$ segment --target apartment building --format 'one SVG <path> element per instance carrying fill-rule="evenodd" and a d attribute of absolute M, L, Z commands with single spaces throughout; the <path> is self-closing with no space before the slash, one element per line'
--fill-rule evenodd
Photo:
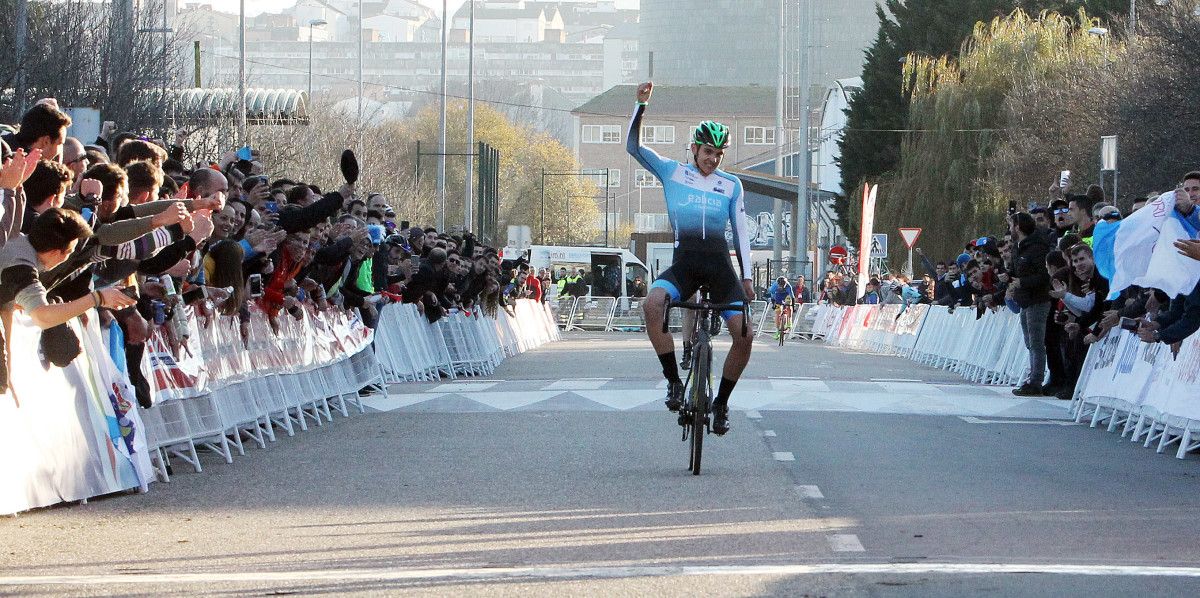
<path fill-rule="evenodd" d="M 656 88 L 651 105 L 643 119 L 641 138 L 643 143 L 663 156 L 681 161 L 690 159 L 689 144 L 693 129 L 700 121 L 712 119 L 731 127 L 731 146 L 726 150 L 723 168 L 740 168 L 761 163 L 775 154 L 775 89 L 755 86 L 731 87 L 697 85 L 693 86 L 660 86 Z M 575 149 L 582 168 L 594 171 L 609 169 L 608 201 L 610 222 L 633 222 L 637 232 L 669 231 L 661 182 L 643 168 L 626 152 L 627 130 L 635 102 L 635 85 L 617 85 L 576 108 L 572 113 L 577 122 Z M 604 175 L 594 174 L 597 185 L 603 185 Z M 602 196 L 598 200 L 601 210 L 605 210 Z"/>

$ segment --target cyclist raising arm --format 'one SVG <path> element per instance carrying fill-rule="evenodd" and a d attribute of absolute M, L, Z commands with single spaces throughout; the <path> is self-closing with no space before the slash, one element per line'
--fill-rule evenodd
<path fill-rule="evenodd" d="M 675 250 L 671 267 L 661 273 L 652 285 L 644 307 L 648 335 L 661 363 L 668 386 L 667 407 L 675 412 L 682 405 L 683 385 L 679 377 L 672 335 L 662 331 L 667 299 L 678 301 L 693 294 L 703 285 L 709 288 L 713 303 L 740 304 L 753 299 L 750 252 L 741 182 L 738 178 L 718 169 L 729 140 L 729 128 L 713 121 L 705 121 L 697 127 L 690 146 L 694 163 L 684 164 L 663 157 L 640 143 L 641 121 L 653 91 L 653 83 L 647 82 L 637 88 L 637 104 L 629 127 L 627 151 L 662 182 L 668 215 L 675 235 Z M 753 331 L 746 321 L 744 335 L 742 311 L 728 311 L 723 314 L 733 337 L 733 345 L 726 359 L 718 392 L 713 402 L 713 433 L 722 434 L 728 432 L 728 400 L 750 357 Z M 725 231 L 731 224 L 740 274 L 731 265 Z"/>

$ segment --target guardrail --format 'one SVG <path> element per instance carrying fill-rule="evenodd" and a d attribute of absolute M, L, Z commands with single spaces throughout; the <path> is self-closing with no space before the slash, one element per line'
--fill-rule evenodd
<path fill-rule="evenodd" d="M 189 316 L 185 338 L 170 337 L 159 327 L 148 341 L 142 368 L 152 387 L 152 407 L 138 408 L 126 375 L 112 359 L 109 346 L 124 348 L 119 328 L 102 331 L 95 311 L 67 323 L 79 339 L 82 353 L 63 369 L 43 362 L 38 349 L 41 331 L 20 312 L 15 313 L 9 336 L 12 378 L 10 390 L 0 397 L 0 493 L 0 515 L 134 489 L 147 491 L 152 480 L 168 481 L 171 460 L 180 460 L 200 472 L 199 448 L 208 448 L 230 463 L 249 443 L 265 448 L 281 431 L 289 435 L 364 409 L 358 392 L 366 387 L 381 387 L 386 383 L 489 374 L 502 359 L 559 338 L 550 310 L 531 301 L 518 301 L 512 312 L 501 310 L 495 320 L 476 314 L 454 314 L 432 325 L 410 305 L 388 305 L 382 311 L 378 335 L 363 325 L 355 312 L 302 310 L 300 320 L 284 313 L 273 331 L 265 314 L 252 307 L 249 320 L 219 316 L 205 322 Z"/>
<path fill-rule="evenodd" d="M 1090 347 L 1079 382 L 1073 392 L 1070 410 L 1076 421 L 1106 428 L 1162 452 L 1175 444 L 1177 458 L 1184 458 L 1188 452 L 1200 449 L 1200 334 L 1184 340 L 1177 356 L 1166 345 L 1144 343 L 1128 331 L 1112 330 L 1099 342 Z M 943 307 L 911 306 L 901 315 L 901 305 L 838 307 L 822 305 L 814 309 L 813 335 L 832 345 L 906 357 L 920 363 L 952 371 L 970 380 L 983 384 L 1016 385 L 1028 378 L 1028 356 L 1017 315 L 1007 310 L 988 311 L 977 317 L 975 310 L 961 308 L 952 312 Z"/>

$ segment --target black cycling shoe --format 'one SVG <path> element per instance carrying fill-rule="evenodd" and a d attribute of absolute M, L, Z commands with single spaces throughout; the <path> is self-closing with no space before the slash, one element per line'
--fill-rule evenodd
<path fill-rule="evenodd" d="M 684 388 L 682 382 L 669 382 L 668 387 L 668 393 L 665 402 L 668 409 L 672 412 L 678 412 L 683 404 L 683 398 Z"/>
<path fill-rule="evenodd" d="M 689 370 L 691 366 L 692 356 L 692 346 L 688 343 L 684 343 L 683 356 L 682 354 L 680 365 L 681 369 L 685 370 Z"/>
<path fill-rule="evenodd" d="M 712 412 L 713 414 L 711 429 L 712 433 L 719 435 L 724 435 L 730 431 L 729 420 L 728 418 L 729 410 L 727 405 L 714 405 Z"/>

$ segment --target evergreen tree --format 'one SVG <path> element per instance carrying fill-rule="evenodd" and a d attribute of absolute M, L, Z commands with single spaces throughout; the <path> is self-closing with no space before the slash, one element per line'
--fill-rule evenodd
<path fill-rule="evenodd" d="M 858 228 L 851 225 L 852 198 L 860 197 L 863 181 L 877 182 L 894 172 L 900 160 L 902 131 L 908 127 L 909 99 L 901 93 L 903 61 L 908 55 L 957 58 L 963 42 L 972 32 L 977 22 L 987 22 L 998 16 L 1004 16 L 1019 8 L 1035 15 L 1044 10 L 1054 10 L 1073 15 L 1081 5 L 1106 22 L 1123 15 L 1128 8 L 1127 0 L 885 0 L 877 10 L 880 26 L 875 43 L 867 50 L 862 78 L 864 87 L 851 99 L 847 113 L 847 129 L 839 143 L 841 154 L 838 162 L 842 172 L 842 195 L 835 204 L 840 226 L 852 240 L 857 240 Z"/>

